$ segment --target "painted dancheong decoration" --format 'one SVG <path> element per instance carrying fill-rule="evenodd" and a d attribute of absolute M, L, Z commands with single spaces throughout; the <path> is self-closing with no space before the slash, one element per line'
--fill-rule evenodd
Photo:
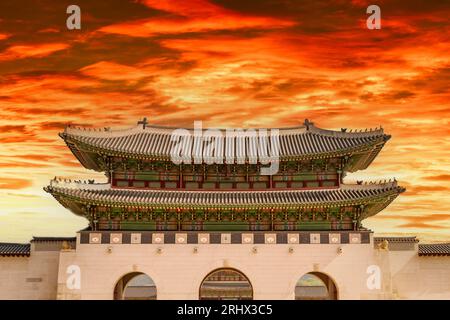
<path fill-rule="evenodd" d="M 219 143 L 225 156 L 234 156 L 234 161 L 212 164 L 194 162 L 174 163 L 171 159 L 171 152 L 176 142 L 171 138 L 175 128 L 150 125 L 145 118 L 134 127 L 124 130 L 115 130 L 108 128 L 92 129 L 69 126 L 60 135 L 75 156 L 85 168 L 106 173 L 108 183 L 96 183 L 92 180 L 86 181 L 70 181 L 66 179 L 56 178 L 44 189 L 50 193 L 64 206 L 76 214 L 85 217 L 90 221 L 90 230 L 237 231 L 367 230 L 360 224 L 362 220 L 378 213 L 393 201 L 405 189 L 397 185 L 397 181 L 363 182 L 359 181 L 355 184 L 343 184 L 346 173 L 366 169 L 378 154 L 390 137 L 380 128 L 362 131 L 343 130 L 333 131 L 319 128 L 306 119 L 302 126 L 277 129 L 279 133 L 279 171 L 273 175 L 262 175 L 260 171 L 262 164 L 251 160 L 245 150 L 250 150 L 256 142 L 250 137 L 245 139 L 244 152 L 236 153 L 229 145 L 235 142 L 225 138 Z"/>

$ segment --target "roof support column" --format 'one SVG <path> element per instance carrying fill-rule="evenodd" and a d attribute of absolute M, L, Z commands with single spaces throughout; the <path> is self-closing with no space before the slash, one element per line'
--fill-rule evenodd
<path fill-rule="evenodd" d="M 274 210 L 275 209 L 271 208 L 271 229 L 269 230 L 273 231 L 274 229 Z"/>

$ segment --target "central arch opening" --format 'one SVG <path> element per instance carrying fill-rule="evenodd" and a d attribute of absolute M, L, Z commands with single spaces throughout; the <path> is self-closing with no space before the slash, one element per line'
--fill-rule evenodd
<path fill-rule="evenodd" d="M 237 270 L 229 268 L 221 268 L 209 273 L 202 281 L 199 292 L 199 300 L 253 300 L 253 289 L 251 284 L 247 277 L 241 272 Z"/>
<path fill-rule="evenodd" d="M 114 294 L 114 300 L 156 300 L 157 293 L 155 284 L 151 277 L 144 273 L 138 272 L 133 272 L 125 275 L 118 281 L 115 287 Z"/>
<path fill-rule="evenodd" d="M 333 280 L 327 275 L 323 273 L 317 272 L 310 272 L 302 276 L 298 281 L 295 288 L 295 300 L 337 300 L 337 289 L 335 284 Z"/>

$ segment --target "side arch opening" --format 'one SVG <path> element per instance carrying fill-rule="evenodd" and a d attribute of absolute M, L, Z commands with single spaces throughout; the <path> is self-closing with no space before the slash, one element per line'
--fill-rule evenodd
<path fill-rule="evenodd" d="M 338 293 L 336 285 L 332 278 L 325 274 L 320 272 L 310 272 L 303 275 L 298 281 L 295 288 L 295 300 L 338 300 Z"/>
<path fill-rule="evenodd" d="M 114 300 L 156 300 L 157 295 L 157 291 L 156 286 L 152 278 L 146 274 L 141 272 L 133 272 L 127 274 L 120 278 L 115 287 L 114 292 Z"/>

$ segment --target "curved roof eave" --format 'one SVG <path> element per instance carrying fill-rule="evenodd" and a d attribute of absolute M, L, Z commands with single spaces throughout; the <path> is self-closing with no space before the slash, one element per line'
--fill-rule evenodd
<path fill-rule="evenodd" d="M 102 205 L 113 207 L 129 207 L 174 208 L 182 206 L 188 208 L 222 208 L 226 207 L 247 208 L 264 208 L 269 207 L 292 208 L 320 208 L 324 207 L 362 205 L 368 207 L 361 218 L 364 219 L 379 212 L 392 202 L 405 189 L 397 185 L 396 181 L 375 184 L 353 185 L 343 185 L 339 188 L 328 189 L 298 190 L 244 191 L 238 193 L 231 191 L 206 191 L 129 189 L 111 188 L 109 184 L 92 184 L 68 183 L 61 181 L 54 180 L 45 190 L 51 194 L 66 207 L 72 210 L 76 209 L 74 213 L 81 215 L 79 204 Z"/>
<path fill-rule="evenodd" d="M 92 170 L 102 171 L 102 167 L 98 162 L 98 158 L 92 155 L 99 154 L 140 159 L 170 160 L 171 140 L 168 135 L 172 133 L 174 128 L 154 126 L 143 127 L 135 127 L 124 130 L 97 130 L 68 127 L 60 135 L 83 166 Z M 280 128 L 280 160 L 309 159 L 316 159 L 366 153 L 363 160 L 346 168 L 351 172 L 367 168 L 391 136 L 384 134 L 383 129 L 368 130 L 358 132 L 334 131 L 322 129 L 309 124 L 307 128 L 304 126 L 292 128 Z M 223 153 L 227 153 L 224 138 Z M 257 143 L 256 139 L 253 144 Z"/>

